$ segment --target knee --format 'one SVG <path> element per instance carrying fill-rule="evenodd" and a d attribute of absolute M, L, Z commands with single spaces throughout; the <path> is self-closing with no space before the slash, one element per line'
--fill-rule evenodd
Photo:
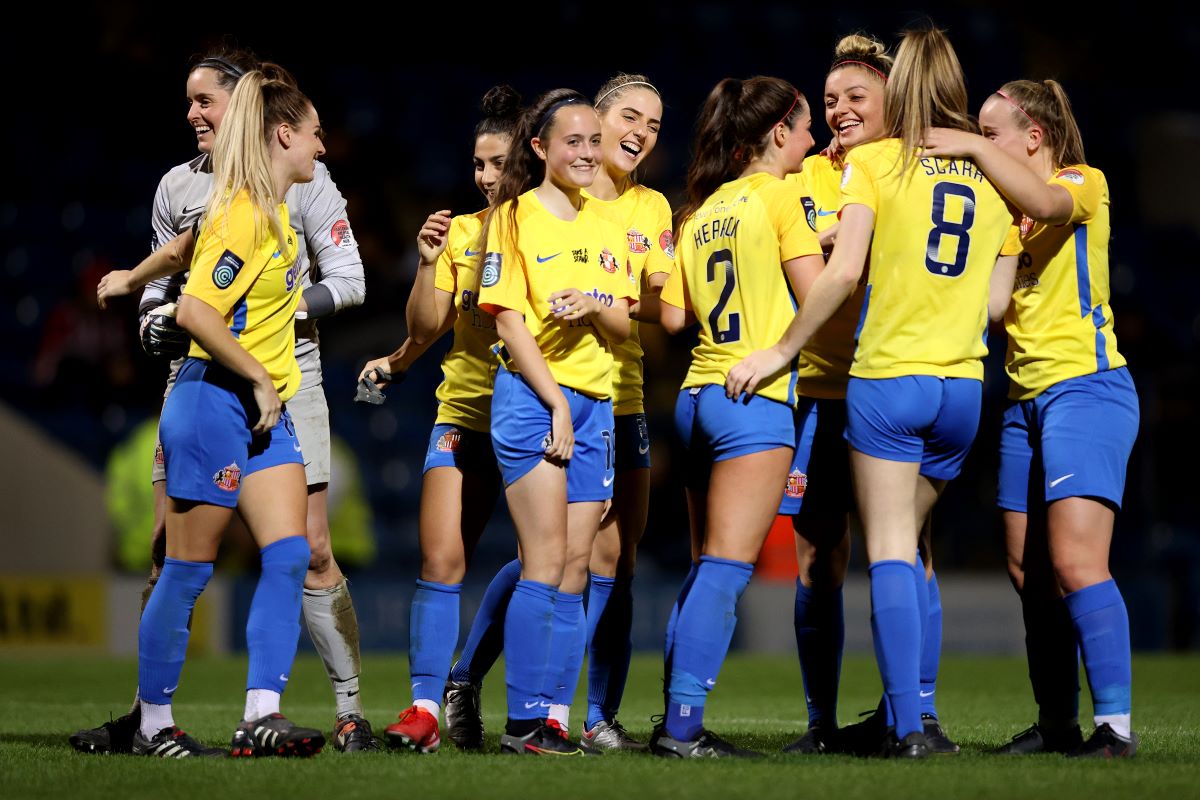
<path fill-rule="evenodd" d="M 420 574 L 422 580 L 444 584 L 452 584 L 461 583 L 465 575 L 466 568 L 465 559 L 460 549 L 457 553 L 446 550 L 434 550 L 422 554 L 422 562 Z"/>
<path fill-rule="evenodd" d="M 1110 579 L 1111 575 L 1105 563 L 1100 563 L 1084 554 L 1065 554 L 1055 556 L 1053 567 L 1056 580 L 1063 593 L 1071 593 L 1087 587 Z"/>

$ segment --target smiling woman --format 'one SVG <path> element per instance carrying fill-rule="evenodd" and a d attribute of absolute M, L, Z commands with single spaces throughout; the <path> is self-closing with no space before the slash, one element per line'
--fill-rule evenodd
<path fill-rule="evenodd" d="M 509 693 L 507 730 L 501 741 L 502 749 L 516 753 L 582 753 L 578 745 L 566 739 L 558 720 L 544 718 L 542 697 L 553 636 L 564 635 L 562 647 L 571 647 L 580 626 L 586 569 L 605 500 L 613 496 L 612 345 L 629 337 L 629 303 L 637 297 L 625 258 L 624 232 L 594 212 L 581 190 L 592 185 L 600 168 L 601 125 L 591 103 L 579 93 L 561 88 L 542 95 L 524 114 L 514 134 L 493 207 L 484 226 L 486 246 L 480 277 L 479 307 L 495 316 L 503 348 L 493 396 L 491 434 L 521 548 L 522 571 L 506 613 L 505 632 Z"/>
<path fill-rule="evenodd" d="M 303 455 L 284 401 L 298 391 L 302 375 L 295 356 L 293 318 L 300 301 L 296 234 L 289 225 L 284 197 L 292 183 L 312 181 L 315 159 L 324 153 L 316 110 L 283 71 L 268 68 L 242 74 L 225 106 L 214 101 L 219 92 L 206 79 L 237 70 L 226 61 L 192 71 L 215 73 L 188 85 L 195 114 L 188 114 L 202 146 L 212 151 L 213 177 L 177 322 L 194 340 L 164 407 L 160 433 L 167 476 L 167 541 L 165 562 L 139 628 L 139 721 L 131 743 L 135 754 L 167 758 L 222 754 L 201 746 L 175 726 L 170 701 L 179 684 L 188 638 L 188 618 L 211 573 L 223 532 L 236 506 L 262 550 L 262 572 L 247 627 L 250 666 L 245 717 L 234 736 L 234 753 L 285 752 L 306 755 L 318 752 L 325 741 L 319 731 L 297 727 L 277 712 L 295 651 L 303 579 L 311 553 L 304 537 L 307 506 Z"/>

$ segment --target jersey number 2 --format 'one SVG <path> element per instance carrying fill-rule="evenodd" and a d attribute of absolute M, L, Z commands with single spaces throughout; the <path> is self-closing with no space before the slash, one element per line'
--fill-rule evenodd
<path fill-rule="evenodd" d="M 969 186 L 947 182 L 940 182 L 934 185 L 931 217 L 933 225 L 927 241 L 926 267 L 932 274 L 949 277 L 956 277 L 962 273 L 966 266 L 970 243 L 969 232 L 974 222 L 975 210 L 975 194 Z M 945 217 L 947 195 L 962 197 L 962 222 L 949 221 Z M 954 260 L 950 262 L 941 261 L 939 257 L 943 235 L 954 236 L 958 242 Z"/>
<path fill-rule="evenodd" d="M 716 344 L 735 342 L 740 339 L 740 313 L 731 312 L 728 317 L 728 328 L 721 330 L 720 319 L 736 286 L 736 274 L 732 250 L 722 249 L 712 253 L 707 262 L 706 280 L 711 283 L 716 280 L 718 266 L 722 265 L 725 281 L 717 303 L 708 316 L 709 328 Z"/>

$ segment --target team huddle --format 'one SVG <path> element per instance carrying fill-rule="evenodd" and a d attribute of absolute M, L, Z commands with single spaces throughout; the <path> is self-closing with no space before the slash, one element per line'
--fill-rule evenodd
<path fill-rule="evenodd" d="M 408 336 L 393 354 L 366 363 L 358 396 L 375 403 L 437 339 L 453 331 L 424 466 L 419 525 L 421 568 L 410 610 L 411 704 L 381 736 L 395 749 L 436 752 L 443 728 L 460 749 L 484 748 L 481 683 L 503 653 L 508 706 L 502 753 L 579 756 L 624 749 L 673 758 L 758 756 L 705 728 L 704 709 L 735 633 L 737 604 L 776 516 L 792 517 L 799 565 L 794 617 L 809 728 L 784 751 L 921 758 L 960 750 L 940 724 L 936 702 L 942 611 L 929 533 L 930 510 L 971 449 L 979 422 L 989 323 L 1005 329 L 1010 398 L 1001 427 L 999 493 L 1011 579 L 1022 604 L 1037 722 L 997 751 L 1111 758 L 1134 755 L 1128 612 L 1107 567 L 1113 526 L 1138 425 L 1138 397 L 1114 337 L 1108 274 L 1109 198 L 1105 175 L 1087 164 L 1068 99 L 1056 81 L 1015 80 L 995 91 L 973 118 L 957 56 L 940 30 L 905 31 L 893 57 L 877 40 L 854 34 L 837 43 L 822 98 L 833 142 L 814 156 L 811 103 L 788 82 L 774 77 L 721 80 L 698 112 L 682 207 L 637 181 L 637 169 L 657 144 L 664 102 L 647 76 L 619 73 L 590 98 L 570 89 L 549 90 L 528 105 L 507 85 L 488 91 L 474 136 L 475 181 L 487 204 L 474 214 L 431 213 L 418 234 L 419 267 L 406 308 Z M 322 731 L 298 726 L 279 712 L 303 618 L 336 693 L 335 748 L 348 752 L 380 748 L 359 699 L 358 627 L 347 586 L 328 545 L 329 428 L 314 320 L 364 301 L 363 270 L 341 195 L 317 158 L 324 152 L 319 116 L 285 69 L 224 49 L 197 60 L 188 74 L 189 116 L 202 155 L 165 175 L 155 205 L 155 251 L 134 270 L 109 273 L 97 289 L 101 303 L 142 287 L 142 344 L 173 360 L 156 452 L 154 562 L 140 619 L 138 689 L 130 714 L 70 737 L 77 750 L 167 757 L 313 755 L 326 744 Z M 639 323 L 700 332 L 675 408 L 675 430 L 685 448 L 692 563 L 665 629 L 663 716 L 642 742 L 617 720 L 630 664 L 634 571 L 650 502 L 650 436 L 645 413 Z M 222 533 L 236 510 L 263 553 L 247 626 L 249 662 L 245 711 L 228 750 L 205 747 L 175 725 L 171 702 L 182 672 L 192 608 L 211 575 Z M 874 645 L 884 691 L 876 711 L 859 724 L 837 725 L 851 515 L 860 520 L 868 556 Z M 518 534 L 517 556 L 492 579 L 457 660 L 461 588 L 473 552 L 502 490 Z M 1078 718 L 1080 657 L 1092 694 L 1095 728 L 1085 740 Z M 586 653 L 587 707 L 570 720 Z"/>

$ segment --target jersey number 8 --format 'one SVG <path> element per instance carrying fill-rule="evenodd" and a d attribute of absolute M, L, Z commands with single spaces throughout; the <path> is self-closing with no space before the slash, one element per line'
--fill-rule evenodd
<path fill-rule="evenodd" d="M 975 213 L 975 194 L 969 186 L 947 182 L 940 182 L 934 185 L 931 216 L 933 225 L 927 240 L 927 250 L 925 265 L 928 271 L 936 275 L 955 278 L 965 270 L 970 243 L 969 231 L 973 224 Z M 948 221 L 945 216 L 947 195 L 962 197 L 962 213 L 961 222 Z M 950 262 L 941 261 L 939 257 L 943 236 L 954 236 L 958 242 L 954 260 Z"/>

